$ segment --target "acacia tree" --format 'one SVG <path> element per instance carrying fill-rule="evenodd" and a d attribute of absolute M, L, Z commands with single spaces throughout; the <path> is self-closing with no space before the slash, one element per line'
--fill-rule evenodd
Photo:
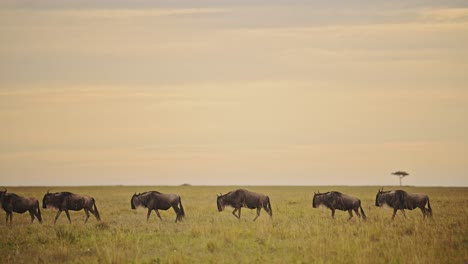
<path fill-rule="evenodd" d="M 400 186 L 402 186 L 402 179 L 407 176 L 409 176 L 409 173 L 408 173 L 404 171 L 395 171 L 397 172 L 393 172 L 392 175 L 399 176 Z"/>

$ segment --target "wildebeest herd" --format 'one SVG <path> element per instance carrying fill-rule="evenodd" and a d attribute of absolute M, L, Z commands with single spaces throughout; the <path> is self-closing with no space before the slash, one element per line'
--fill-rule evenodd
<path fill-rule="evenodd" d="M 386 206 L 393 208 L 392 221 L 399 209 L 406 219 L 405 209 L 412 210 L 418 208 L 422 211 L 424 219 L 433 215 L 428 195 L 424 194 L 411 193 L 401 190 L 383 191 L 383 188 L 378 190 L 375 201 L 375 206 L 381 207 Z M 71 224 L 69 210 L 75 211 L 84 210 L 86 215 L 85 224 L 88 220 L 90 211 L 96 218 L 97 222 L 101 220 L 94 198 L 86 195 L 80 195 L 68 192 L 49 193 L 49 191 L 44 195 L 42 207 L 58 210 L 54 220 L 54 225 L 61 214 L 64 210 L 68 219 Z M 241 219 L 241 208 L 256 209 L 256 216 L 253 221 L 259 217 L 262 207 L 272 218 L 272 209 L 269 197 L 263 194 L 241 189 L 217 195 L 217 207 L 219 212 L 223 211 L 226 206 L 234 207 L 232 213 L 236 218 Z M 148 208 L 147 221 L 153 209 L 161 220 L 161 217 L 158 210 L 167 210 L 172 207 L 176 214 L 175 222 L 182 221 L 185 215 L 181 197 L 176 194 L 165 194 L 155 191 L 151 191 L 138 194 L 134 194 L 131 198 L 131 209 L 141 207 Z M 312 201 L 312 208 L 323 206 L 331 209 L 333 219 L 337 210 L 348 211 L 350 220 L 353 216 L 352 210 L 366 221 L 366 216 L 358 198 L 335 191 L 323 193 L 315 192 Z M 6 213 L 6 223 L 12 223 L 12 212 L 22 214 L 29 211 L 32 224 L 36 217 L 41 224 L 42 218 L 38 199 L 32 198 L 26 198 L 13 193 L 8 193 L 6 188 L 0 192 L 0 205 Z"/>

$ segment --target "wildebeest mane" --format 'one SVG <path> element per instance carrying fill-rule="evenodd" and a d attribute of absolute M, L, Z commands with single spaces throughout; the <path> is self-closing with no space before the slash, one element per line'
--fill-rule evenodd
<path fill-rule="evenodd" d="M 142 205 L 147 206 L 148 206 L 148 203 L 151 198 L 151 196 L 152 192 L 145 192 L 137 196 L 140 201 Z"/>
<path fill-rule="evenodd" d="M 406 191 L 400 190 L 395 190 L 393 191 L 386 191 L 381 193 L 385 196 L 384 197 L 385 203 L 389 205 L 394 208 L 399 209 L 405 209 L 405 203 L 407 195 L 408 195 Z M 395 194 L 393 195 L 384 195 L 390 193 L 392 192 Z"/>
<path fill-rule="evenodd" d="M 150 201 L 152 197 L 150 196 L 153 194 L 161 194 L 160 192 L 156 191 L 146 191 L 148 192 L 141 193 L 136 195 L 143 206 L 144 205 L 146 207 Z"/>
<path fill-rule="evenodd" d="M 45 195 L 43 201 L 43 205 L 45 202 L 46 198 L 48 198 L 48 201 L 47 206 L 49 206 L 57 208 L 61 205 L 66 198 L 74 194 L 70 192 L 57 192 L 55 193 L 49 193 Z"/>
<path fill-rule="evenodd" d="M 6 204 L 13 200 L 15 200 L 21 197 L 14 193 L 6 193 L 5 195 L 4 193 L 4 198 L 3 202 Z"/>
<path fill-rule="evenodd" d="M 346 210 L 344 207 L 342 200 L 342 193 L 335 191 L 330 191 L 332 192 L 321 193 L 317 193 L 315 194 L 317 197 L 328 196 L 320 201 L 323 205 L 324 205 L 329 208 L 333 208 L 342 210 Z M 313 199 L 313 206 L 316 206 L 316 201 L 317 200 Z"/>

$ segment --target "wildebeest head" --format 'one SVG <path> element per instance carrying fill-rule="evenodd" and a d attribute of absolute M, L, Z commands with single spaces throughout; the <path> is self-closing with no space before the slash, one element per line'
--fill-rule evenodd
<path fill-rule="evenodd" d="M 140 193 L 136 194 L 136 193 L 132 196 L 131 203 L 131 208 L 134 209 L 135 209 L 141 206 L 146 207 L 148 202 L 149 196 L 150 193 L 151 195 L 151 192 L 147 192 L 143 193 Z"/>
<path fill-rule="evenodd" d="M 382 207 L 384 203 L 382 195 L 383 193 L 383 188 L 379 189 L 377 194 L 376 195 L 375 206 Z"/>
<path fill-rule="evenodd" d="M 0 207 L 2 207 L 3 202 L 5 195 L 7 191 L 6 187 L 5 189 L 4 187 L 4 191 L 0 191 Z"/>
<path fill-rule="evenodd" d="M 140 203 L 139 199 L 135 199 L 138 198 L 139 194 L 137 195 L 136 193 L 132 196 L 131 201 L 131 209 L 136 209 L 136 207 L 135 203 L 137 203 L 137 205 L 140 205 Z"/>
<path fill-rule="evenodd" d="M 50 198 L 52 194 L 47 191 L 48 192 L 44 195 L 43 200 L 43 208 L 47 208 L 47 204 L 49 203 Z"/>
<path fill-rule="evenodd" d="M 316 200 L 317 194 L 320 194 L 315 192 L 314 191 L 314 195 L 312 201 L 312 206 L 313 208 L 317 208 L 317 205 Z"/>
<path fill-rule="evenodd" d="M 328 193 L 321 193 L 318 191 L 319 192 L 314 192 L 314 196 L 312 200 L 312 207 L 315 208 L 320 207 L 318 206 L 322 205 L 323 201 L 323 195 Z"/>
<path fill-rule="evenodd" d="M 217 196 L 217 203 L 218 211 L 221 212 L 223 211 L 225 207 L 223 197 L 224 199 L 224 195 L 220 194 L 218 195 Z"/>
<path fill-rule="evenodd" d="M 50 193 L 48 190 L 47 192 L 43 198 L 43 208 L 60 208 L 66 198 L 67 197 L 69 197 L 73 194 L 69 192 L 64 192 Z"/>

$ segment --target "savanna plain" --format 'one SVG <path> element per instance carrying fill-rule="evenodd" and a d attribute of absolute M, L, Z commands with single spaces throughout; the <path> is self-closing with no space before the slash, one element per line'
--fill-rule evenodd
<path fill-rule="evenodd" d="M 399 211 L 393 222 L 391 218 L 392 210 L 388 208 L 379 208 L 374 205 L 378 187 L 316 186 L 295 187 L 291 186 L 136 186 L 111 186 L 103 187 L 9 187 L 8 191 L 40 200 L 43 223 L 38 225 L 37 219 L 31 226 L 29 214 L 13 214 L 13 224 L 5 225 L 5 211 L 1 211 L 0 238 L 0 254 L 2 263 L 232 263 L 468 263 L 468 188 L 430 187 L 401 187 L 408 192 L 425 193 L 429 195 L 434 217 L 423 221 L 421 210 L 406 211 L 406 220 Z M 56 211 L 42 208 L 42 198 L 49 188 L 51 192 L 69 191 L 94 197 L 102 219 L 99 224 L 92 215 L 86 225 L 84 211 L 71 212 L 72 223 L 62 214 L 54 226 L 53 222 Z M 231 213 L 233 209 L 227 207 L 221 214 L 217 210 L 215 196 L 238 188 L 244 188 L 269 195 L 273 211 L 272 219 L 262 210 L 260 217 L 254 223 L 255 210 L 242 209 L 242 217 L 239 222 Z M 181 196 L 186 215 L 184 221 L 176 223 L 174 210 L 161 211 L 162 222 L 153 212 L 149 221 L 145 221 L 147 210 L 142 208 L 133 211 L 129 206 L 132 194 L 156 189 L 164 193 L 176 193 Z M 330 209 L 312 209 L 313 192 L 318 190 L 322 192 L 335 190 L 361 198 L 363 208 L 367 216 L 367 222 L 355 217 L 347 222 L 348 212 L 337 211 L 335 221 L 331 217 Z M 386 191 L 400 187 L 385 187 Z"/>

